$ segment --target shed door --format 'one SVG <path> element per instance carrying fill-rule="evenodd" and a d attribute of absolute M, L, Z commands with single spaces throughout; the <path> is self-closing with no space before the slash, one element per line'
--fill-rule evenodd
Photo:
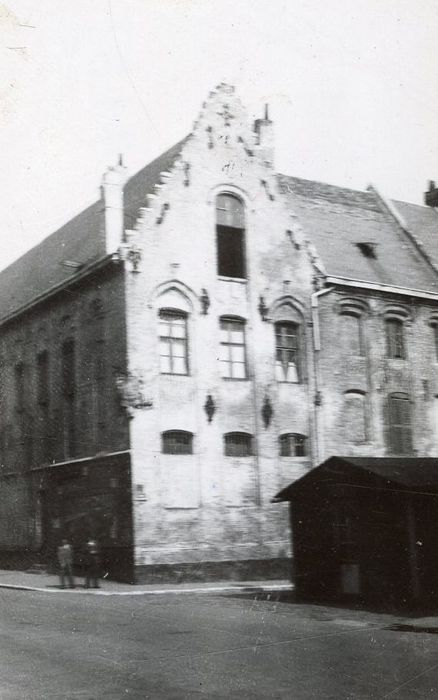
<path fill-rule="evenodd" d="M 359 595 L 361 591 L 360 580 L 359 553 L 359 536 L 358 509 L 354 508 L 354 504 L 347 502 L 339 502 L 336 506 L 333 526 L 334 526 L 334 546 L 338 570 L 338 592 L 344 595 Z"/>

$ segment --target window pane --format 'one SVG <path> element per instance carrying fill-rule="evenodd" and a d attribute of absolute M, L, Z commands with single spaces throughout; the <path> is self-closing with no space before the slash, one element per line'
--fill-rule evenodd
<path fill-rule="evenodd" d="M 173 357 L 173 366 L 172 364 L 174 374 L 186 374 L 186 367 L 185 358 L 175 357 Z"/>
<path fill-rule="evenodd" d="M 185 340 L 178 340 L 174 339 L 172 343 L 172 353 L 173 357 L 185 358 L 186 354 L 186 347 Z"/>
<path fill-rule="evenodd" d="M 243 328 L 238 326 L 236 323 L 233 328 L 232 328 L 230 332 L 229 341 L 232 343 L 243 344 L 244 340 L 244 337 Z"/>
<path fill-rule="evenodd" d="M 224 377 L 230 378 L 232 376 L 231 371 L 231 364 L 227 361 L 221 361 L 221 375 Z"/>
<path fill-rule="evenodd" d="M 170 357 L 168 356 L 161 355 L 160 360 L 160 372 L 163 373 L 171 373 L 171 370 Z"/>
<path fill-rule="evenodd" d="M 234 363 L 232 367 L 232 371 L 233 377 L 238 379 L 242 379 L 246 378 L 246 371 L 245 364 L 243 363 Z"/>
<path fill-rule="evenodd" d="M 230 348 L 231 358 L 232 362 L 237 362 L 244 363 L 245 359 L 245 350 L 243 346 L 235 345 L 234 346 L 230 346 Z"/>
<path fill-rule="evenodd" d="M 171 327 L 171 331 L 172 337 L 177 338 L 185 338 L 186 334 L 185 329 L 186 325 L 184 320 L 179 321 L 175 320 L 172 324 Z"/>

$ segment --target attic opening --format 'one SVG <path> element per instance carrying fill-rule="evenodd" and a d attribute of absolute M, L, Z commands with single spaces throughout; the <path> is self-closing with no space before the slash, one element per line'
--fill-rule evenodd
<path fill-rule="evenodd" d="M 369 241 L 357 242 L 356 245 L 357 247 L 364 256 L 365 257 L 375 259 L 377 258 L 376 243 Z"/>

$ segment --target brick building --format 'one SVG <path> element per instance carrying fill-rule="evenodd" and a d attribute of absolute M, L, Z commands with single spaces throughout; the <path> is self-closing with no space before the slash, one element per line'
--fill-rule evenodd
<path fill-rule="evenodd" d="M 100 539 L 111 576 L 140 580 L 162 578 L 277 575 L 285 571 L 290 554 L 286 507 L 270 504 L 274 494 L 331 454 L 436 454 L 438 407 L 437 365 L 438 277 L 434 261 L 435 208 L 386 202 L 376 191 L 358 192 L 275 174 L 273 126 L 268 114 L 251 125 L 232 87 L 221 84 L 209 97 L 190 135 L 129 179 L 122 162 L 105 172 L 100 199 L 0 274 L 0 332 L 2 379 L 0 505 L 0 552 L 3 565 L 16 566 L 50 556 L 59 538 L 67 533 L 78 549 L 91 532 Z"/>

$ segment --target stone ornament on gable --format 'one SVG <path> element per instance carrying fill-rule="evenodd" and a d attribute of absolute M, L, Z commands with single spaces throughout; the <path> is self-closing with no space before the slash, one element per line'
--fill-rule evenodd
<path fill-rule="evenodd" d="M 129 418 L 133 417 L 135 409 L 153 408 L 153 400 L 149 397 L 145 398 L 144 385 L 144 381 L 140 374 L 129 372 L 125 374 L 118 374 L 116 377 L 116 386 L 119 396 L 120 406 L 124 408 Z"/>

